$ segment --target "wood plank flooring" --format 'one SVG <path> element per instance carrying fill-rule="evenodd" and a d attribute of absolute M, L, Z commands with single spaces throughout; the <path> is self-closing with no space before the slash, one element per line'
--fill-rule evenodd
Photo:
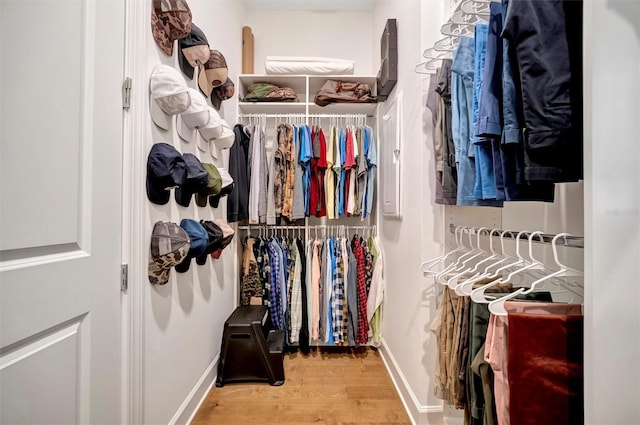
<path fill-rule="evenodd" d="M 213 387 L 194 418 L 192 425 L 218 424 L 223 425 L 273 425 L 277 424 L 316 425 L 410 425 L 411 423 L 378 352 L 368 348 L 354 349 L 312 349 L 310 354 L 306 356 L 298 352 L 285 354 L 285 383 L 277 388 L 264 383 L 227 384 L 221 388 Z"/>

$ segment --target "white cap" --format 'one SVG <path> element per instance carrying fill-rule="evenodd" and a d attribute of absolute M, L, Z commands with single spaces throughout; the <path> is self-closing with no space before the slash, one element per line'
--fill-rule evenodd
<path fill-rule="evenodd" d="M 234 144 L 235 140 L 235 135 L 233 131 L 230 127 L 225 120 L 221 120 L 221 126 L 222 130 L 220 135 L 216 138 L 214 140 L 215 145 L 219 150 L 226 149 L 230 148 Z"/>
<path fill-rule="evenodd" d="M 210 120 L 210 113 L 206 98 L 197 90 L 189 87 L 188 91 L 191 101 L 189 108 L 184 112 L 179 115 L 176 121 L 176 125 L 178 134 L 184 141 L 191 142 L 195 135 L 195 130 L 206 126 Z"/>
<path fill-rule="evenodd" d="M 165 130 L 169 130 L 171 126 L 171 116 L 179 114 L 186 111 L 190 105 L 190 96 L 184 79 L 176 69 L 170 66 L 161 64 L 156 66 L 152 72 L 150 79 L 150 111 L 152 119 L 157 126 Z"/>
<path fill-rule="evenodd" d="M 205 126 L 198 129 L 200 134 L 206 143 L 210 142 L 221 136 L 223 131 L 221 125 L 223 121 L 220 116 L 218 112 L 213 107 L 207 106 L 209 113 L 209 122 Z"/>

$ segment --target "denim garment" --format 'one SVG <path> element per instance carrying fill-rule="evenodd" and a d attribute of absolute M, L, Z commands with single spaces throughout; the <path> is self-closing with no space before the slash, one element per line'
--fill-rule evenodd
<path fill-rule="evenodd" d="M 478 205 L 473 193 L 475 180 L 475 162 L 471 140 L 473 100 L 474 52 L 474 41 L 472 37 L 462 36 L 453 54 L 452 71 L 452 129 L 457 167 L 458 180 L 457 205 Z"/>
<path fill-rule="evenodd" d="M 525 153 L 525 178 L 530 181 L 573 181 L 582 178 L 582 1 L 559 1 L 519 0 L 509 2 L 502 36 L 508 38 L 517 58 L 522 91 Z"/>
<path fill-rule="evenodd" d="M 444 114 L 441 121 L 443 138 L 442 151 L 443 157 L 442 174 L 443 197 L 448 198 L 456 196 L 457 190 L 457 176 L 455 160 L 455 147 L 453 141 L 452 127 L 451 86 L 451 59 L 443 59 L 442 66 L 436 91 L 439 96 L 441 104 L 441 110 Z"/>
<path fill-rule="evenodd" d="M 490 16 L 488 30 L 486 49 L 485 64 L 482 86 L 479 103 L 479 114 L 477 130 L 477 135 L 483 137 L 500 138 L 502 130 L 501 121 L 502 79 L 502 60 L 503 50 L 502 41 L 500 37 L 502 30 L 502 20 L 501 5 L 493 1 L 490 5 Z"/>
<path fill-rule="evenodd" d="M 478 200 L 496 200 L 496 193 L 495 178 L 493 168 L 493 161 L 491 143 L 491 139 L 484 137 L 478 137 L 477 134 L 480 105 L 480 95 L 482 91 L 486 56 L 486 52 L 488 32 L 488 25 L 479 23 L 475 25 L 475 44 L 474 67 L 473 98 L 473 137 L 476 162 L 475 176 L 474 195 Z"/>

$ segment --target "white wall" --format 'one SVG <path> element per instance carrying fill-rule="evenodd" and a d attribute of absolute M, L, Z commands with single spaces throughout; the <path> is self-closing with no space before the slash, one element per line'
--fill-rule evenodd
<path fill-rule="evenodd" d="M 434 43 L 443 14 L 443 0 L 378 0 L 374 10 L 374 50 L 378 51 L 379 39 L 387 19 L 396 17 L 398 32 L 398 82 L 386 103 L 402 92 L 403 106 L 401 169 L 402 199 L 402 220 L 378 218 L 380 237 L 385 256 L 385 279 L 387 287 L 384 308 L 384 355 L 409 411 L 418 423 L 437 422 L 442 403 L 432 395 L 432 372 L 434 365 L 435 342 L 427 330 L 436 309 L 433 287 L 428 285 L 420 270 L 420 264 L 423 259 L 435 257 L 440 253 L 444 220 L 442 207 L 433 205 L 434 190 L 432 172 L 435 166 L 430 135 L 430 125 L 423 127 L 424 101 L 423 93 L 429 81 L 413 71 L 414 64 L 421 62 L 422 43 Z M 381 103 L 379 113 L 384 114 L 387 106 Z M 376 55 L 374 68 L 379 67 L 379 59 Z M 386 178 L 382 172 L 379 179 Z"/>
<path fill-rule="evenodd" d="M 585 156 L 585 225 L 588 244 L 585 255 L 586 279 L 585 324 L 585 423 L 591 425 L 604 424 L 619 425 L 640 423 L 640 286 L 637 279 L 640 274 L 640 146 L 640 6 L 638 2 L 622 0 L 585 2 L 585 141 L 586 145 Z"/>
<path fill-rule="evenodd" d="M 378 67 L 372 68 L 372 51 L 369 47 L 372 39 L 372 11 L 285 11 L 263 10 L 247 10 L 242 19 L 242 25 L 250 26 L 254 35 L 254 73 L 263 75 L 266 56 L 316 56 L 355 60 L 355 75 L 376 75 Z"/>
<path fill-rule="evenodd" d="M 171 144 L 181 152 L 196 154 L 203 162 L 228 163 L 225 154 L 216 160 L 198 150 L 194 143 L 184 143 L 174 130 L 164 132 L 155 127 L 148 113 L 148 80 L 153 67 L 161 62 L 178 68 L 176 44 L 173 57 L 167 57 L 156 45 L 151 35 L 149 21 L 151 2 L 134 2 L 133 11 L 137 31 L 132 36 L 129 68 L 134 77 L 132 113 L 132 140 L 128 143 L 135 144 L 131 170 L 132 191 L 136 199 L 131 200 L 131 219 L 130 228 L 134 242 L 130 250 L 132 310 L 133 423 L 150 424 L 186 423 L 205 394 L 217 371 L 214 367 L 219 354 L 224 321 L 234 308 L 234 289 L 237 282 L 235 250 L 229 246 L 218 261 L 209 258 L 205 266 L 197 266 L 193 260 L 190 270 L 182 275 L 172 270 L 170 282 L 163 286 L 151 286 L 146 273 L 149 251 L 149 242 L 153 224 L 159 220 L 177 222 L 184 218 L 199 219 L 226 218 L 226 204 L 223 200 L 219 209 L 196 207 L 194 200 L 188 208 L 178 206 L 172 196 L 169 204 L 160 206 L 147 202 L 145 188 L 147 155 L 153 143 L 164 142 Z M 241 70 L 241 22 L 244 6 L 243 2 L 231 0 L 189 0 L 193 21 L 204 31 L 212 48 L 219 50 L 226 56 L 230 77 L 233 81 Z M 236 98 L 223 103 L 223 113 L 230 125 L 235 124 Z M 187 85 L 197 89 L 196 81 L 188 80 Z"/>

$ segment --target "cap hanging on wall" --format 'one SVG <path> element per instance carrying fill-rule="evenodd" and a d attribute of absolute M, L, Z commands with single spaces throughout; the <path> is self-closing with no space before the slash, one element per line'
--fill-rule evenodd
<path fill-rule="evenodd" d="M 185 82 L 183 78 L 177 70 L 170 66 L 161 64 L 156 66 L 152 72 L 150 79 L 150 110 L 151 116 L 155 124 L 162 129 L 167 130 L 171 128 L 171 116 L 183 113 L 188 109 L 191 103 L 191 98 Z"/>
<path fill-rule="evenodd" d="M 153 37 L 157 44 L 163 52 L 172 57 L 174 41 L 187 37 L 192 31 L 192 15 L 186 0 L 152 0 L 151 24 Z"/>
<path fill-rule="evenodd" d="M 179 40 L 179 53 L 178 57 L 181 70 L 188 78 L 193 79 L 194 73 L 194 68 L 203 65 L 209 61 L 210 55 L 210 50 L 208 41 L 203 31 L 193 23 L 191 28 L 191 33 L 186 37 Z"/>

